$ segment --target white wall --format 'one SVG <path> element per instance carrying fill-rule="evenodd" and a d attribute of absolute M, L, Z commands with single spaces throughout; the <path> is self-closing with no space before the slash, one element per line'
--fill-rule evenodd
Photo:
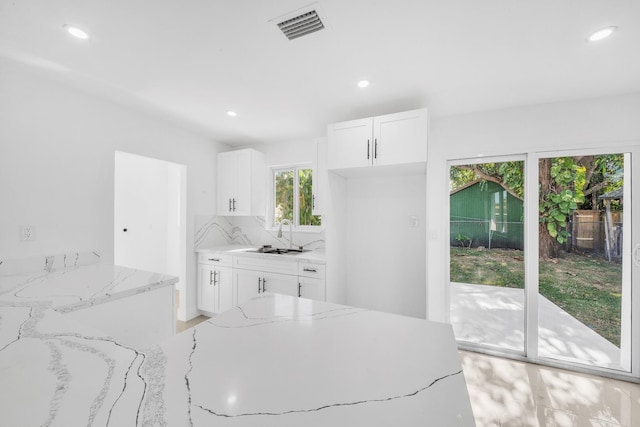
<path fill-rule="evenodd" d="M 620 96 L 514 108 L 503 110 L 432 119 L 429 138 L 427 176 L 427 200 L 434 206 L 446 206 L 448 202 L 448 181 L 447 160 L 474 157 L 480 154 L 487 156 L 578 148 L 593 148 L 606 147 L 613 144 L 636 145 L 640 143 L 640 93 Z M 430 319 L 444 321 L 447 301 L 446 271 L 450 268 L 446 263 L 449 242 L 447 233 L 448 225 L 447 211 L 443 209 L 429 209 L 427 220 L 427 252 L 428 314 Z"/>
<path fill-rule="evenodd" d="M 343 177 L 333 173 L 328 173 L 327 182 L 327 188 L 324 196 L 326 205 L 324 218 L 326 230 L 326 293 L 327 301 L 340 304 L 346 304 L 347 268 L 346 264 L 347 250 L 347 180 Z"/>
<path fill-rule="evenodd" d="M 194 215 L 215 213 L 215 161 L 217 152 L 227 150 L 226 146 L 212 142 L 203 137 L 170 125 L 158 119 L 64 86 L 20 66 L 0 60 L 0 183 L 0 258 L 14 258 L 70 252 L 100 250 L 104 262 L 113 262 L 114 186 L 114 152 L 118 150 L 187 165 L 187 274 L 186 317 L 196 314 L 195 286 L 196 276 L 195 254 L 189 252 L 193 245 Z M 35 242 L 19 242 L 19 228 L 21 224 L 35 225 L 37 234 Z"/>
<path fill-rule="evenodd" d="M 426 186 L 424 174 L 407 176 L 378 176 L 351 178 L 347 179 L 346 248 L 346 304 L 354 306 L 421 318 L 426 318 L 426 272 L 425 268 L 426 250 L 425 222 L 426 208 L 425 198 Z M 410 226 L 410 216 L 418 216 L 417 227 Z"/>

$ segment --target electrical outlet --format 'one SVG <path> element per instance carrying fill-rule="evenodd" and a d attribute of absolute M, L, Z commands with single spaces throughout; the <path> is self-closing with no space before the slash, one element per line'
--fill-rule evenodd
<path fill-rule="evenodd" d="M 411 214 L 410 219 L 409 226 L 412 227 L 418 227 L 418 216 L 412 215 Z"/>
<path fill-rule="evenodd" d="M 35 241 L 35 227 L 30 225 L 22 225 L 20 228 L 20 240 L 23 241 Z"/>

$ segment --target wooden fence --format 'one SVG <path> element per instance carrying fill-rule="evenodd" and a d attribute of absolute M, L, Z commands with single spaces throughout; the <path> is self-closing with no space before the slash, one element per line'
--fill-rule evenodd
<path fill-rule="evenodd" d="M 570 225 L 572 249 L 577 251 L 588 252 L 603 254 L 607 251 L 605 227 L 604 212 L 591 210 L 576 210 L 573 215 L 573 219 Z M 613 227 L 611 239 L 614 243 L 610 249 L 613 257 L 619 257 L 621 253 L 622 237 L 622 212 L 612 212 Z"/>

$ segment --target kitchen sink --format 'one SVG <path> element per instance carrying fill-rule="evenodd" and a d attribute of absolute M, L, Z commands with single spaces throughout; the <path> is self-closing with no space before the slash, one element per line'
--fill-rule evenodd
<path fill-rule="evenodd" d="M 297 249 L 293 248 L 275 248 L 268 245 L 262 247 L 257 249 L 250 249 L 245 252 L 258 253 L 272 254 L 283 255 L 293 255 L 298 254 L 309 251 L 308 249 L 304 249 L 300 248 Z"/>

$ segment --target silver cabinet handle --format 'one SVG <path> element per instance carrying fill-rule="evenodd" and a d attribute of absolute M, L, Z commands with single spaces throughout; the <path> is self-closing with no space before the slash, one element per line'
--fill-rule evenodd
<path fill-rule="evenodd" d="M 367 143 L 367 159 L 370 159 L 370 141 L 368 138 Z"/>
<path fill-rule="evenodd" d="M 262 291 L 262 278 L 258 278 L 258 293 L 261 293 Z"/>
<path fill-rule="evenodd" d="M 266 280 L 264 277 L 262 280 L 262 292 L 266 292 Z"/>
<path fill-rule="evenodd" d="M 228 209 L 230 213 L 232 210 L 232 200 L 233 199 L 229 198 L 229 207 Z"/>
<path fill-rule="evenodd" d="M 234 198 L 232 200 L 233 210 L 235 213 L 236 209 L 236 199 Z"/>
<path fill-rule="evenodd" d="M 213 273 L 214 273 L 211 269 L 210 271 L 210 285 L 211 285 L 215 284 L 213 283 L 214 279 L 213 278 Z"/>
<path fill-rule="evenodd" d="M 377 141 L 377 137 L 374 141 L 374 159 L 377 159 L 377 148 L 378 146 Z"/>
<path fill-rule="evenodd" d="M 219 273 L 220 272 L 218 272 L 214 270 L 213 275 L 213 284 L 214 286 L 217 285 L 218 281 L 218 277 L 217 277 Z"/>
<path fill-rule="evenodd" d="M 220 262 L 220 259 L 218 258 L 210 258 L 208 259 L 209 261 Z"/>
<path fill-rule="evenodd" d="M 301 297 L 301 284 L 299 281 L 298 286 L 298 297 Z"/>
<path fill-rule="evenodd" d="M 308 268 L 305 267 L 304 269 L 303 267 L 303 271 L 307 272 L 311 272 L 316 273 L 317 271 L 316 269 Z"/>

